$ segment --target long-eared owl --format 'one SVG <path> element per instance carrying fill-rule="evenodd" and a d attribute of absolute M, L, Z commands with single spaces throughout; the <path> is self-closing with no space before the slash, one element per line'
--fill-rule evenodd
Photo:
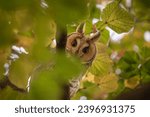
<path fill-rule="evenodd" d="M 95 32 L 90 35 L 92 36 L 85 36 L 84 31 L 83 33 L 83 28 L 84 24 L 82 24 L 77 28 L 76 32 L 71 33 L 73 34 L 68 35 L 67 40 L 66 47 L 66 51 L 71 54 L 75 55 L 81 59 L 81 60 L 84 64 L 85 65 L 89 66 L 91 64 L 95 57 L 97 52 L 96 48 L 96 44 L 95 43 L 98 39 L 100 35 L 100 32 L 96 30 L 95 31 Z M 70 97 L 71 97 L 78 91 L 80 84 L 80 80 L 82 79 L 83 75 L 82 73 L 81 75 L 80 75 L 76 78 L 71 80 L 70 83 Z"/>

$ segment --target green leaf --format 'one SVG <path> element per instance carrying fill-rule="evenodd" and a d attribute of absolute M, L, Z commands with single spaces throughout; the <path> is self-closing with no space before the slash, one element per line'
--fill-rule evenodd
<path fill-rule="evenodd" d="M 116 92 L 110 93 L 108 100 L 109 99 L 114 99 L 125 90 L 124 81 L 123 79 L 118 79 L 118 88 L 114 91 Z"/>
<path fill-rule="evenodd" d="M 99 76 L 103 76 L 109 73 L 110 71 L 111 73 L 112 67 L 112 62 L 107 53 L 106 52 L 106 47 L 102 44 L 97 44 L 98 52 L 95 59 L 92 64 L 93 65 L 89 68 L 89 72 L 90 72 L 94 75 Z"/>
<path fill-rule="evenodd" d="M 103 21 L 99 21 L 96 23 L 95 24 L 97 28 L 97 29 L 101 31 L 105 29 L 105 25 Z"/>
<path fill-rule="evenodd" d="M 4 88 L 6 89 L 0 90 L 0 100 L 21 100 L 26 99 L 25 96 L 26 98 L 26 94 L 18 92 L 19 91 L 16 91 L 9 87 Z"/>
<path fill-rule="evenodd" d="M 139 70 L 138 67 L 140 63 L 139 56 L 133 51 L 129 51 L 127 52 L 126 52 L 124 56 L 121 58 L 117 64 L 117 67 L 121 69 L 122 72 L 121 72 L 120 76 L 123 78 L 130 78 L 138 74 L 139 74 Z"/>
<path fill-rule="evenodd" d="M 91 83 L 87 81 L 85 82 L 83 82 L 83 87 L 86 89 L 82 89 L 78 92 L 77 93 L 72 99 L 79 100 L 81 96 L 86 96 L 88 100 L 89 99 L 95 99 L 97 95 L 99 95 L 100 88 L 95 84 Z"/>
<path fill-rule="evenodd" d="M 146 58 L 150 57 L 150 48 L 146 47 L 142 47 L 144 48 L 140 49 L 140 53 L 142 57 L 146 59 Z"/>
<path fill-rule="evenodd" d="M 95 6 L 91 9 L 90 13 L 90 17 L 91 19 L 95 18 L 99 19 L 100 17 L 100 11 L 101 13 L 100 9 Z"/>
<path fill-rule="evenodd" d="M 59 53 L 53 55 L 51 61 L 44 64 L 40 64 L 42 65 L 37 71 L 32 74 L 32 81 L 30 86 L 30 90 L 29 99 L 60 99 L 63 94 L 63 89 L 64 85 L 68 84 L 69 79 L 77 78 L 82 72 L 84 68 L 84 67 L 79 60 L 73 57 L 67 57 L 65 53 L 61 53 L 57 52 Z"/>
<path fill-rule="evenodd" d="M 80 21 L 85 19 L 89 15 L 87 4 L 87 0 L 81 0 L 80 2 L 77 0 L 72 0 L 74 1 L 70 0 L 45 0 L 46 4 L 47 2 L 48 8 L 47 7 L 48 14 L 50 14 L 55 21 L 62 25 L 70 23 L 77 21 Z"/>
<path fill-rule="evenodd" d="M 104 23 L 105 24 L 111 28 L 118 33 L 127 32 L 132 28 L 134 23 L 133 20 L 133 19 L 129 13 L 124 9 L 120 7 L 118 2 L 116 1 L 113 2 L 107 5 L 105 9 L 102 12 L 101 16 Z"/>
<path fill-rule="evenodd" d="M 150 60 L 148 60 L 142 65 L 141 69 L 141 73 L 142 81 L 144 83 L 150 82 L 150 70 L 149 72 L 150 66 Z"/>
<path fill-rule="evenodd" d="M 90 34 L 93 30 L 93 25 L 91 20 L 87 20 L 86 22 L 85 29 L 85 34 Z"/>
<path fill-rule="evenodd" d="M 78 24 L 69 24 L 71 25 L 67 25 L 67 33 L 70 34 L 76 31 L 77 25 Z"/>
<path fill-rule="evenodd" d="M 19 59 L 11 63 L 11 65 L 9 73 L 9 80 L 18 87 L 20 88 L 24 88 L 24 89 L 26 88 L 26 84 L 29 76 L 30 76 L 30 74 L 33 69 L 34 65 L 31 61 L 31 58 L 27 55 L 21 55 Z"/>
<path fill-rule="evenodd" d="M 30 87 L 29 98 L 30 99 L 60 99 L 61 95 L 61 86 L 59 86 L 60 84 L 56 81 L 59 79 L 55 79 L 51 77 L 51 72 L 53 71 L 45 71 L 47 70 L 40 72 L 36 78 L 37 79 L 33 79 L 32 77 L 32 82 Z"/>
<path fill-rule="evenodd" d="M 100 41 L 101 42 L 105 44 L 107 44 L 109 39 L 109 31 L 105 29 L 101 32 Z"/>

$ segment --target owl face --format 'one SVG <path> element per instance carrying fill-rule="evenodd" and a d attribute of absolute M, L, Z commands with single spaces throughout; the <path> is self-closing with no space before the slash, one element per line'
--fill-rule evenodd
<path fill-rule="evenodd" d="M 76 33 L 73 33 L 67 37 L 66 49 L 68 53 L 69 52 L 71 54 L 75 55 L 80 58 L 82 62 L 87 63 L 91 63 L 95 57 L 96 55 L 96 49 L 95 42 L 98 38 L 99 36 L 99 32 L 94 34 L 90 37 L 86 37 L 83 33 L 78 32 L 74 32 Z"/>

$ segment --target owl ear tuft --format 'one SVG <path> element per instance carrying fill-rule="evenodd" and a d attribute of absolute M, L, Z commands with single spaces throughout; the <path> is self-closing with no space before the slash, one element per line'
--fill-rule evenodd
<path fill-rule="evenodd" d="M 97 30 L 93 35 L 89 37 L 89 40 L 93 42 L 97 41 L 98 40 L 100 36 L 100 32 Z"/>
<path fill-rule="evenodd" d="M 84 22 L 82 23 L 77 27 L 76 32 L 83 34 L 84 32 L 84 27 L 85 23 Z"/>

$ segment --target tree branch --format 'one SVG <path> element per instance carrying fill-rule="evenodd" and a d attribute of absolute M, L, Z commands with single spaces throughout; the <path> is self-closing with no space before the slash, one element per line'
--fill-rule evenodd
<path fill-rule="evenodd" d="M 56 24 L 57 26 L 56 36 L 56 40 L 57 46 L 56 45 L 57 50 L 60 50 L 65 51 L 66 44 L 67 38 L 67 27 L 65 26 L 61 26 L 63 25 Z"/>
<path fill-rule="evenodd" d="M 58 52 L 60 51 L 65 53 L 66 44 L 67 38 L 67 29 L 66 25 L 59 25 L 59 23 L 56 23 L 57 27 L 56 36 L 56 41 L 57 45 L 56 48 Z M 69 81 L 66 83 L 62 83 L 60 84 L 62 88 L 62 94 L 61 99 L 64 100 L 69 100 L 70 98 L 70 96 L 69 89 L 70 91 L 69 87 L 70 89 L 69 85 Z"/>

